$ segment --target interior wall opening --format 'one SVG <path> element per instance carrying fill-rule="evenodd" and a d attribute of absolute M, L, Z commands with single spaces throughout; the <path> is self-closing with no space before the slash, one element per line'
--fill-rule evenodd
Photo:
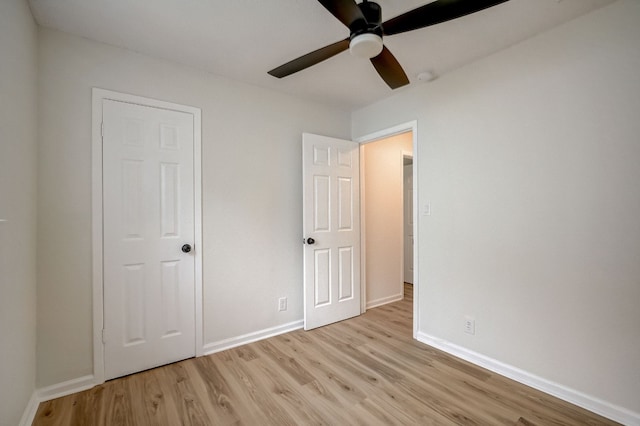
<path fill-rule="evenodd" d="M 363 254 L 364 290 L 363 294 L 365 310 L 404 299 L 405 282 L 413 284 L 413 131 L 406 131 L 364 143 L 361 149 L 362 186 L 363 234 Z M 407 256 L 411 258 L 410 265 L 406 261 Z M 410 171 L 410 178 L 405 174 Z"/>

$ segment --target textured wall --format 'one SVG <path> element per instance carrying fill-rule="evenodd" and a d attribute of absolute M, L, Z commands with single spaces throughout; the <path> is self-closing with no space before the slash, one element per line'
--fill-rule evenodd
<path fill-rule="evenodd" d="M 302 234 L 301 134 L 305 131 L 345 138 L 349 136 L 350 118 L 347 113 L 252 86 L 237 83 L 171 63 L 46 29 L 40 29 L 40 128 L 43 135 L 39 157 L 38 308 L 38 385 L 45 386 L 92 373 L 91 192 L 91 87 L 98 87 L 202 108 L 204 343 L 208 344 L 302 319 Z M 277 299 L 287 296 L 289 309 L 285 312 L 277 312 Z"/>
<path fill-rule="evenodd" d="M 0 224 L 0 426 L 14 426 L 18 423 L 35 387 L 36 327 L 36 208 L 37 76 L 37 29 L 25 0 L 3 0 L 0 4 L 0 220 L 6 220 Z"/>
<path fill-rule="evenodd" d="M 419 204 L 431 202 L 432 215 L 419 217 L 420 332 L 463 347 L 603 401 L 640 413 L 640 332 L 640 277 L 640 142 L 640 72 L 640 2 L 620 1 L 423 85 L 353 113 L 352 133 L 356 137 L 416 118 L 418 122 Z M 466 314 L 476 318 L 476 335 L 463 333 L 463 318 Z"/>

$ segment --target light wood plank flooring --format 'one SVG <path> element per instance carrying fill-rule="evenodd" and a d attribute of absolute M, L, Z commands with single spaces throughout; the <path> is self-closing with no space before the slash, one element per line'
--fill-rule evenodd
<path fill-rule="evenodd" d="M 300 330 L 208 356 L 184 361 L 111 381 L 89 390 L 40 404 L 34 425 L 216 425 L 379 425 L 408 424 L 431 425 L 606 425 L 615 423 L 579 408 L 446 354 L 412 339 L 412 287 L 406 284 L 405 300 L 369 310 L 365 315 L 308 332 Z"/>

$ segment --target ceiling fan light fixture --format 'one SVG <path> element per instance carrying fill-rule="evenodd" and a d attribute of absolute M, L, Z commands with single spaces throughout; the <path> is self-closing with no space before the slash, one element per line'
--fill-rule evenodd
<path fill-rule="evenodd" d="M 375 57 L 381 53 L 383 49 L 383 44 L 382 39 L 379 35 L 371 33 L 363 33 L 365 34 L 360 34 L 352 38 L 349 45 L 349 48 L 351 55 L 364 58 L 371 58 Z"/>
<path fill-rule="evenodd" d="M 380 77 L 392 90 L 411 83 L 399 62 L 383 43 L 383 37 L 407 32 L 449 21 L 495 6 L 509 0 L 432 0 L 423 5 L 383 22 L 381 6 L 374 0 L 363 0 L 359 3 L 355 0 L 317 0 L 324 8 L 349 29 L 349 37 L 306 54 L 284 64 L 268 72 L 272 76 L 282 78 L 315 65 L 349 49 L 351 54 L 357 57 L 368 58 Z M 424 74 L 419 79 L 427 82 L 435 76 Z"/>

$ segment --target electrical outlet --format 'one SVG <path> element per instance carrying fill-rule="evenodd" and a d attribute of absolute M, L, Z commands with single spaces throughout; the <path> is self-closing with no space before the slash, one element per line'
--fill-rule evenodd
<path fill-rule="evenodd" d="M 464 318 L 464 332 L 468 334 L 475 335 L 475 321 L 472 317 L 466 316 Z"/>
<path fill-rule="evenodd" d="M 281 311 L 286 311 L 287 309 L 287 298 L 285 297 L 281 297 L 283 298 L 279 298 L 278 303 L 278 310 Z"/>

